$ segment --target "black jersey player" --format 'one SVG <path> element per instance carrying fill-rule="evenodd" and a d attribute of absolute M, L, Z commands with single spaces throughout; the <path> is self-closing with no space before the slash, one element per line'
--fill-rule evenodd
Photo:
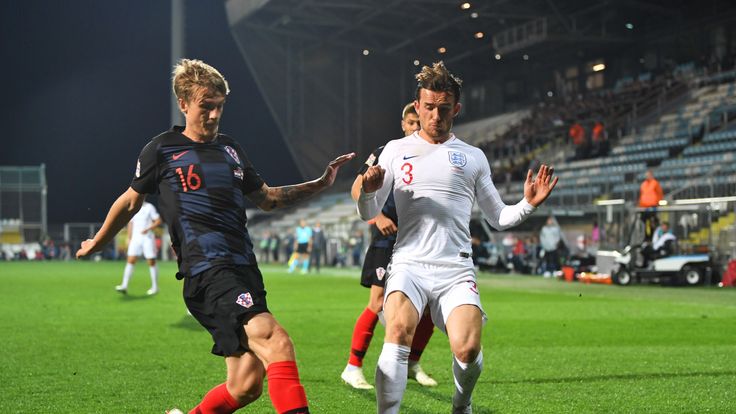
<path fill-rule="evenodd" d="M 269 187 L 256 172 L 246 155 L 235 140 L 217 131 L 229 89 L 224 77 L 214 68 L 200 61 L 183 59 L 173 70 L 173 88 L 187 124 L 183 127 L 176 127 L 152 139 L 142 150 L 130 188 L 114 202 L 100 231 L 91 239 L 83 242 L 76 257 L 87 256 L 99 250 L 125 225 L 141 206 L 146 194 L 158 193 L 160 210 L 169 228 L 179 267 L 177 278 L 184 278 L 184 300 L 190 312 L 210 333 L 214 341 L 213 353 L 224 357 L 227 369 L 227 380 L 207 393 L 202 401 L 191 413 L 230 413 L 258 398 L 262 391 L 264 375 L 268 378 L 270 399 L 278 413 L 308 413 L 308 404 L 297 370 L 293 345 L 287 333 L 268 310 L 262 276 L 257 266 L 250 237 L 246 228 L 245 199 L 249 199 L 260 208 L 265 210 L 292 205 L 332 185 L 340 165 L 353 158 L 354 154 L 343 155 L 330 162 L 320 179 L 290 186 Z"/>

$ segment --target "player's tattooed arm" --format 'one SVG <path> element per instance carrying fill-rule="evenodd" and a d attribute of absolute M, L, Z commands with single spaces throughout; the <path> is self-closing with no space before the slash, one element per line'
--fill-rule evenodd
<path fill-rule="evenodd" d="M 294 205 L 308 198 L 329 187 L 334 183 L 336 175 L 341 165 L 355 157 L 355 153 L 350 153 L 338 157 L 329 163 L 325 170 L 324 174 L 318 179 L 298 184 L 276 187 L 270 187 L 264 183 L 261 188 L 248 194 L 247 197 L 262 210 L 267 211 Z"/>
<path fill-rule="evenodd" d="M 261 209 L 265 211 L 292 206 L 312 196 L 327 187 L 326 183 L 321 179 L 316 180 L 299 184 L 276 187 L 270 187 L 265 184 L 259 189 L 247 195 L 249 199 Z"/>

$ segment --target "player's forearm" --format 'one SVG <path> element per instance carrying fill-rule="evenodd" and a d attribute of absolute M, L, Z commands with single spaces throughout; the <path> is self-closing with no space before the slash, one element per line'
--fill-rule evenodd
<path fill-rule="evenodd" d="M 497 230 L 503 230 L 517 225 L 521 223 L 534 212 L 535 208 L 524 197 L 519 203 L 512 205 L 506 205 L 501 199 L 497 192 L 491 192 L 484 197 L 477 199 L 478 205 L 484 216 L 491 226 Z"/>
<path fill-rule="evenodd" d="M 362 175 L 358 175 L 354 181 L 351 188 L 351 196 L 353 200 L 357 202 L 360 195 L 361 190 L 362 186 Z"/>
<path fill-rule="evenodd" d="M 507 205 L 501 210 L 498 219 L 498 230 L 506 229 L 520 224 L 535 211 L 535 207 L 526 201 L 526 199 L 522 199 L 520 202 L 514 205 Z"/>
<path fill-rule="evenodd" d="M 151 231 L 158 227 L 162 224 L 162 220 L 159 218 L 160 219 L 156 219 L 152 224 L 147 230 L 147 231 Z"/>
<path fill-rule="evenodd" d="M 278 187 L 268 187 L 264 185 L 265 189 L 254 195 L 253 200 L 262 210 L 268 211 L 274 209 L 292 206 L 313 196 L 327 188 L 330 185 L 322 178 L 298 184 Z"/>
<path fill-rule="evenodd" d="M 381 207 L 378 202 L 376 195 L 377 192 L 366 193 L 361 189 L 356 203 L 357 205 L 357 210 L 359 215 L 362 220 L 367 221 L 372 219 L 378 215 L 381 211 Z"/>
<path fill-rule="evenodd" d="M 102 226 L 93 239 L 97 247 L 96 251 L 107 243 L 124 227 L 129 223 L 131 219 L 138 211 L 141 207 L 144 198 L 129 193 L 134 190 L 129 189 L 113 203 Z"/>

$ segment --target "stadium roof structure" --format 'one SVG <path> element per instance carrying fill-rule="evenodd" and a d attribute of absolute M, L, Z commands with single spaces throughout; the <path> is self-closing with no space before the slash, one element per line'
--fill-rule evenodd
<path fill-rule="evenodd" d="M 480 55 L 488 62 L 498 53 L 527 53 L 531 50 L 547 55 L 559 55 L 561 47 L 578 49 L 636 42 L 646 38 L 657 38 L 686 30 L 689 26 L 733 18 L 735 7 L 731 0 L 713 0 L 704 2 L 648 0 L 482 0 L 476 1 L 436 0 L 227 0 L 231 24 L 239 22 L 264 34 L 301 40 L 306 51 L 324 47 L 341 47 L 360 53 L 406 56 L 422 63 L 442 59 L 449 63 Z"/>
<path fill-rule="evenodd" d="M 649 0 L 491 0 L 479 1 L 437 0 L 225 0 L 231 30 L 261 90 L 302 174 L 306 177 L 319 172 L 336 147 L 366 152 L 398 129 L 395 113 L 413 94 L 413 75 L 420 66 L 442 59 L 466 81 L 484 80 L 498 73 L 539 73 L 548 66 L 596 57 L 617 50 L 635 49 L 638 45 L 685 34 L 695 27 L 735 19 L 736 5 L 727 0 L 710 0 L 705 2 Z M 384 115 L 376 114 L 382 104 Z"/>

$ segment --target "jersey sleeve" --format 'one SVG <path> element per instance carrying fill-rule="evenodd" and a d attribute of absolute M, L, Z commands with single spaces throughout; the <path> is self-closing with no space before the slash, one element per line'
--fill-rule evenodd
<path fill-rule="evenodd" d="M 476 179 L 476 187 L 475 192 L 478 205 L 486 219 L 495 229 L 502 230 L 520 224 L 536 209 L 523 198 L 520 202 L 514 205 L 507 205 L 503 202 L 499 193 L 492 180 L 491 171 L 487 159 L 483 153 L 479 151 L 478 162 L 480 166 L 478 175 Z"/>
<path fill-rule="evenodd" d="M 248 194 L 259 189 L 263 186 L 264 182 L 262 178 L 257 172 L 242 148 L 237 142 L 233 142 L 236 148 L 239 156 L 242 161 L 243 169 L 243 177 L 242 190 L 243 194 Z"/>
<path fill-rule="evenodd" d="M 377 164 L 379 157 L 385 147 L 383 146 L 376 148 L 361 166 L 359 170 L 357 171 L 357 175 L 361 175 L 365 173 L 367 169 Z"/>
<path fill-rule="evenodd" d="M 158 172 L 157 157 L 158 145 L 155 141 L 151 141 L 144 147 L 139 156 L 137 162 L 134 177 L 131 183 L 131 187 L 137 192 L 141 194 L 154 194 L 157 192 L 158 178 Z"/>

